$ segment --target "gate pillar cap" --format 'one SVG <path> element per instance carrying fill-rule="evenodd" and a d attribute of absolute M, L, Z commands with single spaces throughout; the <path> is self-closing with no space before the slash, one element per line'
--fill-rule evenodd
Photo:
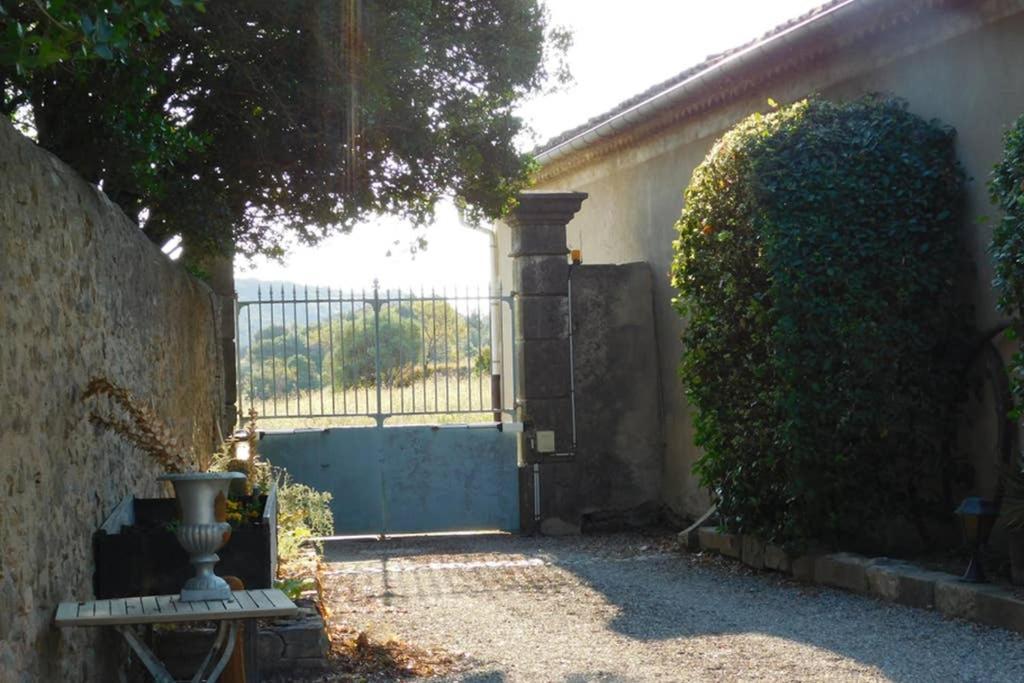
<path fill-rule="evenodd" d="M 522 192 L 517 195 L 517 205 L 505 220 L 513 228 L 529 225 L 538 225 L 565 226 L 579 210 L 583 202 L 589 195 L 583 192 Z"/>
<path fill-rule="evenodd" d="M 526 192 L 518 195 L 518 203 L 506 220 L 511 232 L 510 257 L 529 256 L 555 256 L 563 259 L 568 252 L 566 237 L 566 226 L 577 212 L 588 195 L 582 192 Z"/>

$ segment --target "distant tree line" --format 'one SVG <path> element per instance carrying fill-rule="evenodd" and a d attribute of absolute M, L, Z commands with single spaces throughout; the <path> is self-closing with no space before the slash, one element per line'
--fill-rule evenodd
<path fill-rule="evenodd" d="M 267 325 L 247 335 L 244 322 L 241 327 L 239 372 L 244 392 L 255 399 L 266 400 L 286 394 L 332 388 L 341 390 L 372 385 L 378 380 L 385 386 L 402 387 L 437 373 L 467 375 L 488 373 L 491 358 L 489 315 L 476 311 L 460 311 L 449 302 L 412 300 L 382 305 L 375 322 L 373 308 L 367 305 L 330 320 L 303 325 L 303 314 L 290 324 Z M 376 373 L 378 337 L 380 350 L 380 377 Z"/>

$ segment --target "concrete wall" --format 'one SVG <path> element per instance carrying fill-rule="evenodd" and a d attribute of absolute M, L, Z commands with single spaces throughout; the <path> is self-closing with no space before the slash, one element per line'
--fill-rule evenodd
<path fill-rule="evenodd" d="M 154 480 L 161 471 L 148 457 L 90 424 L 81 395 L 91 375 L 103 374 L 150 400 L 186 442 L 207 451 L 217 439 L 214 421 L 223 406 L 221 354 L 216 328 L 219 303 L 210 290 L 168 259 L 101 193 L 75 175 L 70 169 L 0 120 L 0 492 L 0 676 L 3 681 L 114 681 L 123 675 L 117 664 L 124 659 L 118 637 L 92 629 L 57 630 L 51 623 L 59 601 L 92 598 L 92 533 L 125 494 L 157 497 L 165 489 Z"/>
<path fill-rule="evenodd" d="M 574 267 L 571 274 L 572 294 L 573 338 L 579 501 L 584 529 L 610 524 L 651 521 L 659 500 L 663 449 L 657 350 L 654 335 L 654 320 L 651 270 L 645 262 L 622 265 L 586 265 Z"/>
<path fill-rule="evenodd" d="M 684 119 L 661 131 L 541 181 L 536 191 L 586 191 L 590 196 L 568 228 L 570 247 L 582 249 L 584 263 L 649 262 L 654 274 L 655 314 L 666 440 L 662 497 L 677 513 L 692 516 L 702 512 L 709 501 L 690 471 L 696 457 L 691 416 L 675 371 L 681 352 L 681 323 L 670 302 L 674 293 L 668 282 L 673 226 L 682 211 L 682 190 L 717 138 L 749 113 L 768 110 L 767 98 L 787 103 L 815 92 L 842 100 L 878 90 L 906 98 L 912 111 L 926 118 L 936 118 L 958 129 L 958 154 L 969 176 L 968 220 L 964 226 L 978 273 L 973 288 L 978 328 L 985 329 L 999 319 L 990 285 L 991 269 L 986 252 L 991 227 L 976 223 L 978 217 L 995 213 L 987 198 L 984 180 L 1001 153 L 1001 133 L 1024 109 L 1024 2 L 987 1 L 960 4 L 959 9 L 916 16 L 899 35 L 879 42 L 854 43 L 853 47 L 808 62 L 800 71 L 778 76 L 738 99 L 726 99 L 701 115 Z M 990 458 L 992 437 L 982 433 L 969 441 L 974 458 Z M 505 287 L 510 286 L 510 263 L 502 263 Z M 508 229 L 501 227 L 500 244 L 507 254 Z M 644 74 L 637 73 L 637 90 L 647 85 Z"/>

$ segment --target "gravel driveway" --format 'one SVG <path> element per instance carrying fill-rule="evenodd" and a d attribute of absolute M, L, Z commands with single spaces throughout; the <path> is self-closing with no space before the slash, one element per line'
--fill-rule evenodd
<path fill-rule="evenodd" d="M 326 572 L 334 618 L 357 628 L 397 636 L 415 645 L 442 648 L 459 655 L 462 666 L 449 680 L 481 682 L 516 681 L 923 681 L 1024 682 L 1024 638 L 1010 632 L 944 619 L 936 613 L 897 606 L 833 590 L 804 587 L 770 574 L 751 574 L 734 563 L 674 551 L 659 539 L 627 534 L 572 538 L 538 538 L 505 536 L 398 539 L 384 542 L 347 541 L 328 544 Z"/>

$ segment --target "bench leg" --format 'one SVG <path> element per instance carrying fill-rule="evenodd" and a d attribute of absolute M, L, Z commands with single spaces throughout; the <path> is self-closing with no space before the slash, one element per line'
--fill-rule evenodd
<path fill-rule="evenodd" d="M 227 641 L 223 648 L 222 653 L 214 668 L 211 671 L 206 679 L 207 683 L 215 683 L 226 666 L 234 651 L 237 638 L 238 628 L 238 621 L 227 622 Z"/>
<path fill-rule="evenodd" d="M 136 654 L 147 669 L 153 675 L 155 683 L 175 683 L 175 680 L 166 669 L 129 625 L 119 625 L 115 627 Z"/>
<path fill-rule="evenodd" d="M 246 619 L 244 622 L 244 655 L 245 663 L 246 683 L 260 683 L 259 660 L 258 650 L 259 636 L 258 619 Z"/>
<path fill-rule="evenodd" d="M 204 673 L 209 665 L 215 654 L 220 648 L 227 634 L 227 622 L 221 622 L 218 627 L 213 645 L 206 655 L 198 668 L 196 673 L 191 680 L 191 683 L 201 683 L 204 679 Z"/>
<path fill-rule="evenodd" d="M 195 683 L 206 681 L 206 683 L 215 683 L 226 666 L 234 649 L 237 638 L 238 621 L 222 621 L 219 626 L 215 641 L 192 680 Z M 119 625 L 115 627 L 136 654 L 157 683 L 177 683 L 175 679 L 129 625 Z M 209 674 L 204 673 L 219 650 L 220 654 Z"/>

